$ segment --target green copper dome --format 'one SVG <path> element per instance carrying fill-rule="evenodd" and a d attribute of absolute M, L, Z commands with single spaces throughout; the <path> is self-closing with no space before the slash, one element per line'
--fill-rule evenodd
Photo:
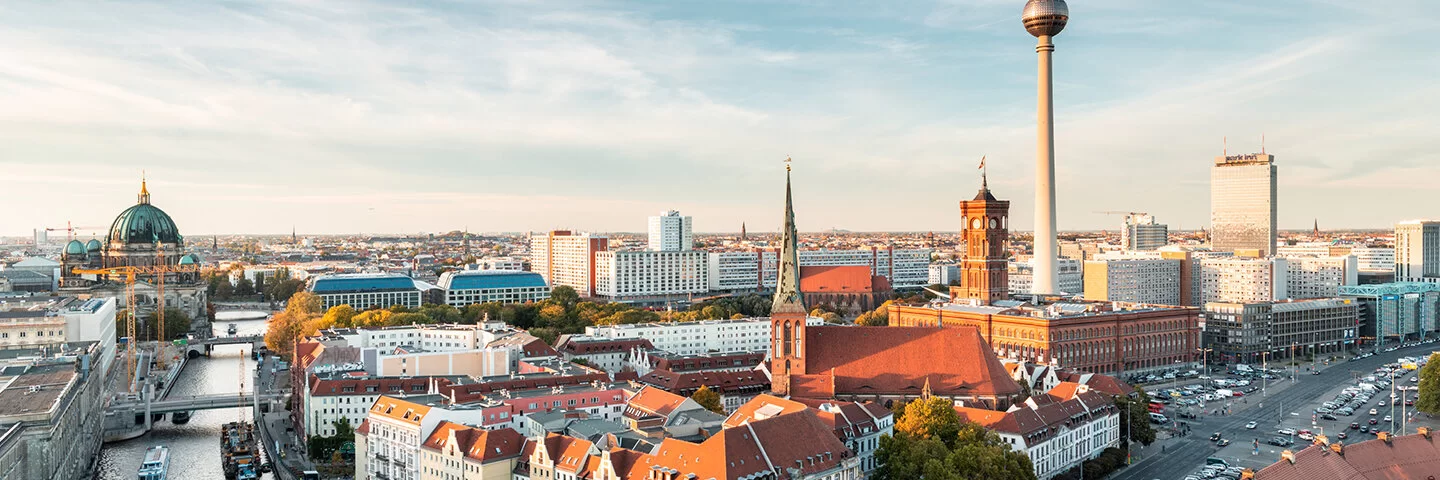
<path fill-rule="evenodd" d="M 85 255 L 86 253 L 85 245 L 77 240 L 72 240 L 67 243 L 64 253 L 66 255 Z"/>
<path fill-rule="evenodd" d="M 187 254 L 181 257 L 179 261 L 180 265 L 193 265 L 199 263 L 199 257 L 193 253 L 191 254 Z"/>
<path fill-rule="evenodd" d="M 101 243 L 98 240 L 92 239 L 87 242 L 85 247 L 88 253 L 98 252 L 102 247 Z"/>
<path fill-rule="evenodd" d="M 183 244 L 183 239 L 170 216 L 158 208 L 151 205 L 148 190 L 142 181 L 142 189 L 138 199 L 138 204 L 122 212 L 113 222 L 107 239 L 107 243 L 140 244 L 168 243 L 179 245 Z"/>

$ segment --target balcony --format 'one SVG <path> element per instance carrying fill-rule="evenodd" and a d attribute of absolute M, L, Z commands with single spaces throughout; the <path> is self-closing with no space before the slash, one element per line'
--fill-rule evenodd
<path fill-rule="evenodd" d="M 390 460 L 388 456 L 382 453 L 377 453 L 373 456 L 378 460 L 387 462 Z"/>
<path fill-rule="evenodd" d="M 375 478 L 382 480 L 390 480 L 390 477 L 387 475 L 382 471 L 378 471 L 374 473 Z"/>

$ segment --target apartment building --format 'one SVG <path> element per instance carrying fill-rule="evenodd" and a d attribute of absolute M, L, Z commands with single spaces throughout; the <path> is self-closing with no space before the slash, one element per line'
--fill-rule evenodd
<path fill-rule="evenodd" d="M 1085 262 L 1084 283 L 1085 298 L 1089 300 L 1168 305 L 1181 305 L 1181 260 L 1152 258 L 1148 259 L 1117 259 L 1090 260 Z"/>
<path fill-rule="evenodd" d="M 955 407 L 956 412 L 966 421 L 977 423 L 997 433 L 1001 439 L 1013 449 L 1024 453 L 1031 459 L 1037 479 L 1046 480 L 1062 474 L 1088 460 L 1098 457 L 1105 449 L 1119 445 L 1120 435 L 1120 413 L 1110 396 L 1091 390 L 1085 385 L 1063 382 L 1043 396 L 1033 397 L 1005 412 L 965 407 Z"/>
<path fill-rule="evenodd" d="M 799 250 L 799 266 L 869 266 L 872 275 L 886 277 L 893 288 L 916 288 L 928 285 L 930 274 L 931 249 L 901 249 L 872 247 L 868 249 L 844 250 Z M 763 250 L 710 252 L 710 290 L 716 292 L 770 290 L 775 288 L 778 269 L 778 252 L 772 248 Z"/>
<path fill-rule="evenodd" d="M 692 220 L 691 216 L 682 216 L 678 211 L 670 210 L 648 218 L 648 236 L 647 249 L 651 251 L 662 251 L 671 252 L 692 250 L 693 245 Z"/>
<path fill-rule="evenodd" d="M 769 317 L 754 317 L 752 318 L 716 320 L 676 323 L 653 323 L 586 327 L 585 335 L 594 338 L 623 339 L 648 339 L 654 348 L 681 355 L 698 355 L 710 352 L 742 352 L 769 351 L 771 343 L 771 326 Z M 806 325 L 822 325 L 824 320 L 813 317 L 807 319 Z"/>
<path fill-rule="evenodd" d="M 1426 220 L 1411 220 L 1395 224 L 1395 282 L 1440 282 L 1440 221 Z"/>
<path fill-rule="evenodd" d="M 1085 284 L 1083 279 L 1084 267 L 1082 260 L 1061 257 L 1057 263 L 1060 290 L 1066 294 L 1077 295 L 1084 293 Z M 1011 260 L 1008 265 L 1009 294 L 1014 295 L 1026 295 L 1030 294 L 1033 281 L 1033 258 L 1022 261 Z"/>
<path fill-rule="evenodd" d="M 711 290 L 710 254 L 703 251 L 692 251 L 687 249 L 667 251 L 631 251 L 627 250 L 599 252 L 595 256 L 595 294 L 616 301 L 642 301 L 649 298 L 705 294 Z"/>
<path fill-rule="evenodd" d="M 551 287 L 563 285 L 573 287 L 581 296 L 592 297 L 598 295 L 596 287 L 596 256 L 608 250 L 609 241 L 607 237 L 561 230 L 556 230 L 531 238 L 531 271 L 539 273 Z"/>

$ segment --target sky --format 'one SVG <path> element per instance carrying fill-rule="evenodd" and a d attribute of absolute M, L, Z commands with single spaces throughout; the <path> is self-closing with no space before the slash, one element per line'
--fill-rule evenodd
<path fill-rule="evenodd" d="M 0 5 L 0 202 L 0 235 L 28 235 L 31 229 L 71 224 L 100 231 L 134 201 L 143 172 L 154 200 L 187 233 L 377 233 L 541 231 L 558 228 L 603 232 L 644 231 L 647 217 L 672 208 L 692 216 L 699 232 L 774 231 L 782 221 L 783 159 L 793 157 L 797 224 L 802 231 L 953 231 L 959 228 L 957 202 L 975 196 L 978 159 L 986 155 L 991 191 L 1010 203 L 1016 230 L 1033 226 L 1036 42 L 1020 25 L 1021 0 L 837 2 L 822 0 L 377 2 L 276 0 L 263 2 L 8 2 Z M 1425 36 L 1433 21 L 1415 14 L 1436 9 L 1422 0 L 1216 0 L 1212 1 L 1076 0 L 1054 55 L 1058 225 L 1063 230 L 1115 229 L 1121 218 L 1100 211 L 1145 211 L 1177 230 L 1209 226 L 1209 166 L 1216 155 L 1264 150 L 1277 156 L 1280 228 L 1386 228 L 1398 220 L 1440 216 L 1434 200 L 1440 171 L 1440 64 Z"/>

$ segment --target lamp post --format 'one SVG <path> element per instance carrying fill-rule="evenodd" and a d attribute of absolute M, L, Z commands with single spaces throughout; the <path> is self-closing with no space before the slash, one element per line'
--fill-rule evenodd
<path fill-rule="evenodd" d="M 1196 350 L 1202 352 L 1202 372 L 1208 377 L 1209 370 L 1208 369 L 1208 353 L 1214 350 L 1211 348 L 1197 348 Z"/>
<path fill-rule="evenodd" d="M 1262 357 L 1262 397 L 1268 397 L 1268 393 L 1267 389 L 1268 383 L 1268 355 L 1272 352 L 1266 351 L 1259 353 Z"/>

